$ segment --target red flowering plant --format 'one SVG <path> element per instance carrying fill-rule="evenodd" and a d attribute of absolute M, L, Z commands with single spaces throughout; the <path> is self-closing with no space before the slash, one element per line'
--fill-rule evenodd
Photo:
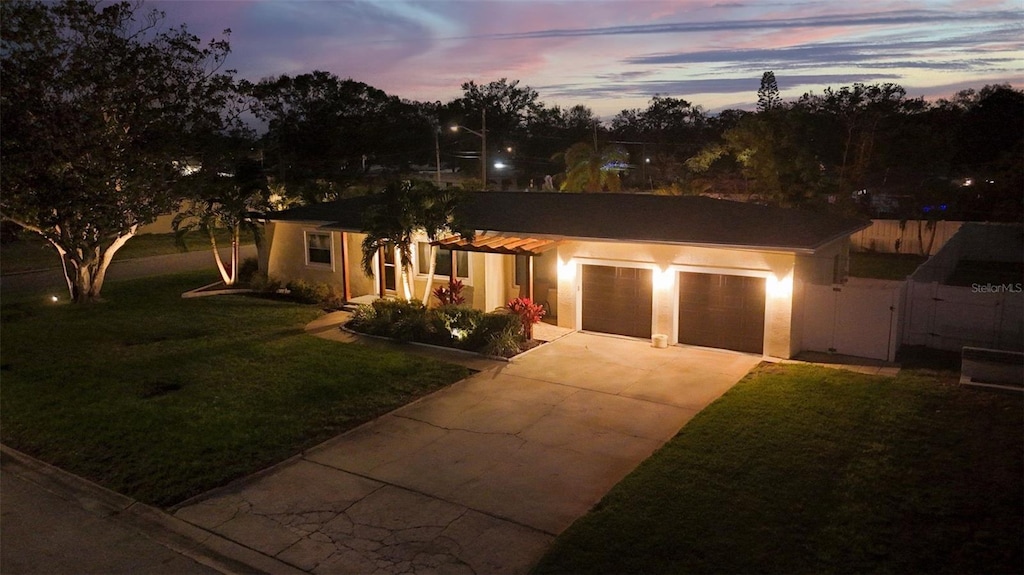
<path fill-rule="evenodd" d="M 465 297 L 462 296 L 463 284 L 460 280 L 450 280 L 447 286 L 439 286 L 433 290 L 432 294 L 438 300 L 442 306 L 449 305 L 459 305 L 465 303 Z"/>
<path fill-rule="evenodd" d="M 545 314 L 543 306 L 535 303 L 529 298 L 519 297 L 511 300 L 506 304 L 506 308 L 519 317 L 522 324 L 525 335 L 528 340 L 532 339 L 533 329 L 533 325 L 539 322 Z"/>

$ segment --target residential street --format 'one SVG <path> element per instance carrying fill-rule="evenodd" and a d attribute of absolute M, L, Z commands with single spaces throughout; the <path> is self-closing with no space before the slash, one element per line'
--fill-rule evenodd
<path fill-rule="evenodd" d="M 114 261 L 107 271 L 106 282 L 207 269 L 214 270 L 216 265 L 211 250 L 202 250 L 166 255 Z M 0 276 L 0 293 L 4 297 L 18 297 L 36 292 L 44 297 L 54 294 L 64 298 L 68 295 L 64 278 L 59 268 L 44 270 Z M 241 259 L 256 256 L 256 245 L 247 245 L 240 248 Z M 230 253 L 228 249 L 223 249 L 222 254 L 226 259 Z"/>
<path fill-rule="evenodd" d="M 159 511 L 3 446 L 0 455 L 0 493 L 2 497 L 0 516 L 0 571 L 5 575 L 41 575 L 86 574 L 109 575 L 142 573 L 156 575 L 211 575 L 219 573 L 295 573 L 289 566 L 190 526 Z"/>

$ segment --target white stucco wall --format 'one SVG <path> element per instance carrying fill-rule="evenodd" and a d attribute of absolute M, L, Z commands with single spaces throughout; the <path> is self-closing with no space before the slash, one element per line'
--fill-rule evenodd
<path fill-rule="evenodd" d="M 266 229 L 268 247 L 265 264 L 261 260 L 261 269 L 266 271 L 269 277 L 277 279 L 284 283 L 297 279 L 302 279 L 312 282 L 322 282 L 334 286 L 340 293 L 345 285 L 342 270 L 341 232 L 328 232 L 318 229 L 320 223 L 276 222 L 268 222 Z M 319 233 L 329 233 L 331 237 L 332 262 L 329 264 L 306 263 L 306 232 Z"/>

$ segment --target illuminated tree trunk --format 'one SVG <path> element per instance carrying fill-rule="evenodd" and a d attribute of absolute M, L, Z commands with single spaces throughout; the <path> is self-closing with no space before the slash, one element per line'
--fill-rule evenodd
<path fill-rule="evenodd" d="M 432 286 L 436 269 L 436 259 L 438 247 L 436 245 L 432 245 L 429 252 L 430 256 L 429 272 L 428 273 L 424 293 L 422 300 L 425 304 L 430 302 L 428 301 L 432 291 Z"/>

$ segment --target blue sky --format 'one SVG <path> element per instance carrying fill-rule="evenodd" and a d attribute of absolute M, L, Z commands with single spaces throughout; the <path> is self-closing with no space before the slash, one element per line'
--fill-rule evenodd
<path fill-rule="evenodd" d="M 471 79 L 481 84 L 507 76 L 537 90 L 545 103 L 566 106 L 583 103 L 605 118 L 627 108 L 643 108 L 654 94 L 683 98 L 709 110 L 753 107 L 762 72 L 773 69 L 784 99 L 857 83 L 895 82 L 907 89 L 909 96 L 933 99 L 997 82 L 1024 88 L 1024 2 L 979 0 L 825 1 L 775 0 L 760 1 L 528 0 L 337 1 L 333 0 L 152 0 L 145 5 L 166 11 L 168 24 L 187 23 L 191 31 L 208 40 L 230 27 L 232 52 L 227 65 L 251 81 L 282 74 L 296 75 L 318 69 L 360 81 L 407 99 L 446 101 L 461 94 L 460 84 Z"/>

